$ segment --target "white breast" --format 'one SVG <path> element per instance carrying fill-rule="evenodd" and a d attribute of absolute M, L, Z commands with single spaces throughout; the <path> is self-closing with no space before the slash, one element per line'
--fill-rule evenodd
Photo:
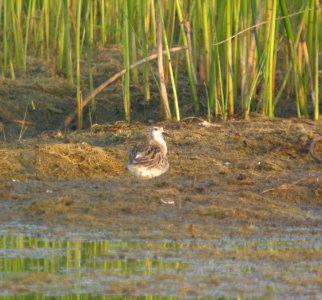
<path fill-rule="evenodd" d="M 160 144 L 162 148 L 164 155 L 168 154 L 167 153 L 167 147 L 166 143 L 162 137 L 163 136 L 157 136 L 159 137 L 154 137 L 154 140 Z"/>

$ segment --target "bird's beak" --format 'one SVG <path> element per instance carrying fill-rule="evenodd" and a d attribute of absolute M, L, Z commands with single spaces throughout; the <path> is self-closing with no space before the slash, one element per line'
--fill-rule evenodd
<path fill-rule="evenodd" d="M 167 132 L 163 131 L 162 134 L 168 137 L 173 137 L 173 135 Z"/>

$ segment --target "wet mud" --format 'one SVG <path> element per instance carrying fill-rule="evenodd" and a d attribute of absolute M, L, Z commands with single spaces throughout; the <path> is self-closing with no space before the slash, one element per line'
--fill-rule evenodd
<path fill-rule="evenodd" d="M 164 238 L 213 238 L 233 227 L 232 234 L 252 234 L 264 226 L 276 228 L 287 226 L 311 226 L 321 224 L 321 166 L 310 156 L 309 149 L 310 141 L 321 132 L 321 124 L 295 120 L 271 120 L 258 118 L 247 122 L 243 121 L 223 123 L 218 127 L 208 128 L 200 125 L 198 120 L 190 120 L 162 125 L 175 137 L 168 139 L 170 170 L 164 176 L 150 180 L 142 180 L 132 176 L 126 169 L 128 153 L 132 146 L 146 136 L 149 126 L 140 124 L 128 125 L 120 122 L 58 139 L 46 136 L 35 137 L 18 143 L 3 142 L 1 146 L 1 209 L 0 220 L 7 221 L 15 218 L 42 223 L 63 224 L 69 227 L 100 227 L 121 233 L 129 232 L 139 237 L 149 236 Z"/>

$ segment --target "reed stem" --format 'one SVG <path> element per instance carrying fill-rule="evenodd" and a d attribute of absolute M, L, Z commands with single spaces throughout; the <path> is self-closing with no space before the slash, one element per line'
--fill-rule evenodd
<path fill-rule="evenodd" d="M 124 22 L 123 31 L 123 49 L 124 65 L 125 69 L 129 70 L 130 64 L 130 53 L 129 32 L 129 21 L 128 16 L 129 6 L 129 2 L 132 0 L 125 0 L 123 10 L 124 17 L 123 24 Z M 124 78 L 124 87 L 123 94 L 124 102 L 125 118 L 127 122 L 130 122 L 131 118 L 130 109 L 130 72 L 126 72 Z"/>
<path fill-rule="evenodd" d="M 184 21 L 183 18 L 181 7 L 179 1 L 180 0 L 175 0 L 176 2 L 176 8 L 181 32 L 183 39 L 184 46 L 187 48 L 186 53 L 186 61 L 188 74 L 191 92 L 192 94 L 192 98 L 195 111 L 198 112 L 200 108 L 199 107 L 199 103 L 197 94 L 197 90 L 195 84 L 192 73 L 192 66 L 190 63 L 190 57 L 188 56 L 192 56 L 192 53 L 189 53 L 188 46 L 188 41 L 185 32 L 184 26 L 184 22 L 188 22 L 189 21 Z"/>
<path fill-rule="evenodd" d="M 320 38 L 319 40 L 320 30 L 319 32 L 321 22 L 320 21 L 321 16 L 320 11 L 320 5 L 318 0 L 314 0 L 314 21 L 315 19 L 314 26 L 314 52 L 313 50 L 314 56 L 313 55 L 314 65 L 314 117 L 313 117 L 316 121 L 320 119 L 319 104 L 320 104 L 319 95 L 319 52 Z"/>
<path fill-rule="evenodd" d="M 76 75 L 77 97 L 77 128 L 80 129 L 82 128 L 82 108 L 81 81 L 81 72 L 80 68 L 81 58 L 81 16 L 82 4 L 82 0 L 78 0 L 76 3 L 77 7 L 76 18 L 76 34 L 75 38 L 76 54 Z"/>
<path fill-rule="evenodd" d="M 168 41 L 166 31 L 162 13 L 161 1 L 163 2 L 163 0 L 159 0 L 158 1 L 158 6 L 160 13 L 160 19 L 162 27 L 163 33 L 163 40 L 164 42 L 167 55 L 168 63 L 169 70 L 172 87 L 174 99 L 174 106 L 176 118 L 177 121 L 180 121 L 180 116 L 178 100 L 177 91 L 175 83 L 172 65 L 171 60 L 171 55 L 169 49 Z"/>
<path fill-rule="evenodd" d="M 161 102 L 162 104 L 165 117 L 167 120 L 171 119 L 171 115 L 168 98 L 165 82 L 163 63 L 163 51 L 162 34 L 163 36 L 162 29 L 162 13 L 161 6 L 160 2 L 163 0 L 158 0 L 158 4 L 159 8 L 156 12 L 157 16 L 156 15 L 157 35 L 157 44 L 158 66 L 158 72 L 159 82 L 161 97 Z"/>

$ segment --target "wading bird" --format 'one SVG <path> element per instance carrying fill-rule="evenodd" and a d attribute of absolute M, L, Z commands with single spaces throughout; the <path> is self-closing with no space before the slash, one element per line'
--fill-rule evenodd
<path fill-rule="evenodd" d="M 163 139 L 163 135 L 169 136 L 169 134 L 165 132 L 162 127 L 153 126 L 150 130 L 150 139 L 135 146 L 131 151 L 129 155 L 128 165 L 128 169 L 132 174 L 145 179 L 150 179 L 159 176 L 168 171 L 169 167 L 169 164 L 167 156 L 167 146 L 165 140 Z"/>

